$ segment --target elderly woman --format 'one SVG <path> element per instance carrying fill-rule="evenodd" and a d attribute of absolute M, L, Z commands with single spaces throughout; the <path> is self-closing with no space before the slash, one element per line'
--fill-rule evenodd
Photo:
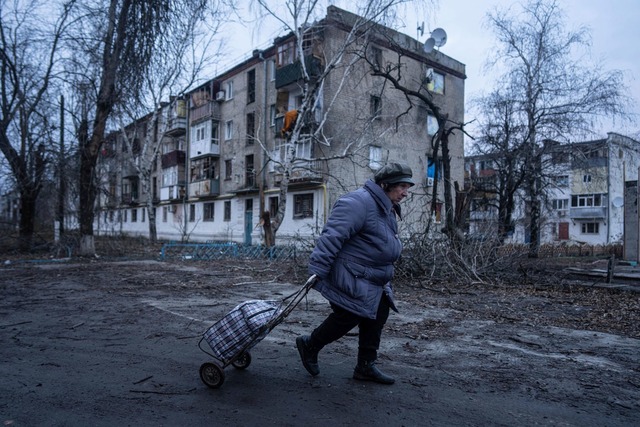
<path fill-rule="evenodd" d="M 353 379 L 378 382 L 384 384 L 393 384 L 395 380 L 382 372 L 375 366 L 382 330 L 387 320 L 390 308 L 396 311 L 391 284 L 394 270 L 393 264 L 400 256 L 402 245 L 397 233 L 396 215 L 401 219 L 399 203 L 408 195 L 408 189 L 414 185 L 411 168 L 403 164 L 391 163 L 384 166 L 359 189 L 343 196 L 336 202 L 310 257 L 309 272 L 318 276 L 318 280 L 314 287 L 329 301 L 333 312 L 309 335 L 297 337 L 296 344 L 304 367 L 313 376 L 319 375 L 318 353 L 326 345 L 339 339 L 356 326 L 360 327 L 357 363 L 353 375 Z"/>

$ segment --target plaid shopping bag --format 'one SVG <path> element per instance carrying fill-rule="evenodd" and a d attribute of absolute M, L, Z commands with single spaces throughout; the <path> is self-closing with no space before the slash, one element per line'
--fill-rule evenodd
<path fill-rule="evenodd" d="M 215 356 L 223 361 L 227 361 L 238 355 L 242 351 L 246 351 L 255 345 L 265 337 L 269 331 L 267 327 L 268 322 L 276 317 L 281 311 L 279 302 L 267 300 L 252 300 L 241 303 L 208 329 L 204 334 L 204 338 L 211 348 Z"/>

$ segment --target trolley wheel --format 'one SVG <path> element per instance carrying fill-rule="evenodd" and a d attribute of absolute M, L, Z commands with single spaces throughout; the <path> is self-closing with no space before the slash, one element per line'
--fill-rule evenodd
<path fill-rule="evenodd" d="M 202 364 L 199 371 L 200 377 L 204 384 L 211 388 L 217 388 L 221 387 L 224 382 L 225 378 L 224 370 L 219 366 L 214 363 L 208 362 Z"/>
<path fill-rule="evenodd" d="M 248 368 L 251 363 L 251 355 L 248 351 L 244 351 L 236 360 L 232 362 L 232 364 L 236 369 L 240 369 L 240 370 Z"/>

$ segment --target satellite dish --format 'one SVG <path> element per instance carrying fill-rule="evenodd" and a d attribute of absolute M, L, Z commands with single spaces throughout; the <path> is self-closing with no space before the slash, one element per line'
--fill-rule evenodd
<path fill-rule="evenodd" d="M 615 197 L 612 201 L 613 206 L 617 208 L 623 207 L 624 201 L 622 197 L 618 196 L 619 197 Z"/>
<path fill-rule="evenodd" d="M 441 47 L 446 43 L 447 39 L 447 35 L 444 29 L 440 28 L 436 28 L 432 33 L 431 31 L 431 38 L 433 38 L 435 42 L 435 46 L 440 47 Z"/>
<path fill-rule="evenodd" d="M 431 37 L 427 39 L 424 44 L 423 49 L 425 53 L 429 53 L 432 52 L 434 47 L 436 43 L 436 40 L 433 38 Z"/>

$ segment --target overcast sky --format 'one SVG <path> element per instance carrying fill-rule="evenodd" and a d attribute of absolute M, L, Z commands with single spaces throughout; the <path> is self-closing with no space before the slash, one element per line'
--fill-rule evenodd
<path fill-rule="evenodd" d="M 505 8 L 518 2 L 512 0 L 440 0 L 432 15 L 423 17 L 406 17 L 406 26 L 401 31 L 424 42 L 429 36 L 429 32 L 439 27 L 444 29 L 448 35 L 447 42 L 440 50 L 447 55 L 465 64 L 467 76 L 465 100 L 478 96 L 482 91 L 489 90 L 495 79 L 488 79 L 483 69 L 487 57 L 495 42 L 492 32 L 486 26 L 486 15 L 496 7 Z M 594 61 L 601 59 L 605 69 L 616 69 L 625 72 L 626 84 L 630 89 L 630 96 L 634 98 L 636 107 L 632 112 L 640 116 L 640 25 L 638 21 L 640 17 L 640 0 L 558 0 L 558 4 L 564 10 L 569 28 L 576 28 L 582 25 L 589 28 L 592 36 L 592 54 Z M 257 25 L 255 23 L 244 31 L 234 35 L 233 51 L 239 55 L 232 60 L 236 63 L 255 48 L 264 48 L 277 36 L 282 35 L 277 26 Z M 608 124 L 600 129 L 598 137 L 604 137 L 609 130 L 634 137 L 640 137 L 640 121 L 633 124 L 618 125 Z M 424 35 L 418 38 L 417 27 L 423 21 L 425 25 Z M 335 0 L 331 2 L 346 9 L 345 1 Z M 471 119 L 467 111 L 465 120 Z"/>

